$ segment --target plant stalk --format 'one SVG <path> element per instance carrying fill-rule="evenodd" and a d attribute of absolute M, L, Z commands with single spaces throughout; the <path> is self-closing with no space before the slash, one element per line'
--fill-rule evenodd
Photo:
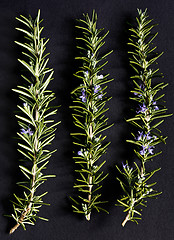
<path fill-rule="evenodd" d="M 93 184 L 92 186 L 93 178 L 89 173 L 88 180 L 89 178 L 89 187 L 88 202 L 89 200 L 88 207 L 89 207 L 91 202 L 92 194 L 92 190 Z M 92 124 L 90 124 L 89 133 L 89 134 L 91 141 L 93 137 L 93 133 Z M 90 221 L 91 211 L 86 215 L 86 219 L 89 221 Z M 92 156 L 90 153 L 90 167 L 92 167 L 93 163 L 91 161 Z"/>
<path fill-rule="evenodd" d="M 27 207 L 26 210 L 23 211 L 19 219 L 17 224 L 12 228 L 11 229 L 9 233 L 10 234 L 12 234 L 16 229 L 17 231 L 17 229 L 23 221 L 26 215 L 30 212 L 32 205 L 34 194 L 35 191 L 34 188 L 36 176 L 36 167 L 37 169 L 36 158 L 38 142 L 37 135 L 35 135 L 35 150 L 33 166 L 32 170 L 33 176 L 32 175 L 31 189 L 31 193 L 29 202 Z M 39 121 L 38 120 L 38 107 L 36 104 L 35 113 L 35 122 Z M 36 89 L 36 100 L 38 97 L 38 92 Z M 36 84 L 38 80 L 38 77 L 36 77 Z M 37 131 L 37 126 L 35 129 L 36 133 Z"/>
<path fill-rule="evenodd" d="M 123 228 L 125 225 L 129 220 L 130 211 L 129 211 L 126 217 L 122 223 Z"/>

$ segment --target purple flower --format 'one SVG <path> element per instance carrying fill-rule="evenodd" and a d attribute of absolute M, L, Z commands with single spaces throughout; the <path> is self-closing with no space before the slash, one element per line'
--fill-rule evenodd
<path fill-rule="evenodd" d="M 33 135 L 33 131 L 31 131 L 31 128 L 26 129 L 28 130 L 23 129 L 22 128 L 20 133 L 23 134 L 29 134 L 30 136 Z"/>
<path fill-rule="evenodd" d="M 149 154 L 153 154 L 153 152 L 154 146 L 142 146 L 143 148 L 140 152 L 140 154 L 144 156 L 147 151 Z"/>
<path fill-rule="evenodd" d="M 82 100 L 82 102 L 86 102 L 86 96 L 80 96 L 80 97 Z"/>
<path fill-rule="evenodd" d="M 87 101 L 86 98 L 87 96 L 85 94 L 85 90 L 82 90 L 82 95 L 78 98 L 81 98 L 82 102 L 86 102 Z"/>
<path fill-rule="evenodd" d="M 27 107 L 27 103 L 23 103 L 23 106 L 26 107 Z"/>
<path fill-rule="evenodd" d="M 154 105 L 154 110 L 159 110 L 159 108 L 156 104 L 156 102 L 155 100 L 152 104 Z"/>
<path fill-rule="evenodd" d="M 129 172 L 133 170 L 133 168 L 130 168 L 127 162 L 125 165 L 122 161 L 122 165 L 124 169 L 125 171 L 125 169 Z"/>
<path fill-rule="evenodd" d="M 141 89 L 142 90 L 146 89 L 145 88 L 144 84 L 141 84 L 139 85 Z"/>
<path fill-rule="evenodd" d="M 135 95 L 138 95 L 138 93 L 136 92 L 132 93 Z"/>
<path fill-rule="evenodd" d="M 29 132 L 27 130 L 23 129 L 22 128 L 20 133 L 23 134 L 27 134 Z"/>
<path fill-rule="evenodd" d="M 146 147 L 144 146 L 142 146 L 143 148 L 140 152 L 141 155 L 145 155 L 146 151 Z"/>
<path fill-rule="evenodd" d="M 159 107 L 157 106 L 154 107 L 155 110 L 159 110 Z"/>
<path fill-rule="evenodd" d="M 138 131 L 138 135 L 139 134 L 136 139 L 137 141 L 138 139 L 138 141 L 142 139 L 143 135 L 143 130 L 142 132 Z"/>
<path fill-rule="evenodd" d="M 133 93 L 135 96 L 142 97 L 142 94 L 139 94 L 136 92 Z"/>
<path fill-rule="evenodd" d="M 154 146 L 149 146 L 147 150 L 148 150 L 148 154 L 149 152 L 152 156 L 153 153 L 153 150 Z"/>
<path fill-rule="evenodd" d="M 100 94 L 99 96 L 98 94 L 98 99 L 102 99 L 103 95 L 104 94 Z"/>
<path fill-rule="evenodd" d="M 124 169 L 128 166 L 128 164 L 124 164 L 122 161 L 122 165 Z"/>
<path fill-rule="evenodd" d="M 84 156 L 83 155 L 82 151 L 78 151 L 78 153 L 76 153 L 80 156 Z"/>
<path fill-rule="evenodd" d="M 139 86 L 142 91 L 145 89 L 145 86 L 142 84 L 139 85 Z M 142 97 L 142 94 L 138 94 L 137 92 L 132 93 L 135 95 L 138 95 L 138 97 Z"/>
<path fill-rule="evenodd" d="M 97 76 L 98 79 L 103 79 L 103 75 L 98 75 L 100 76 Z"/>
<path fill-rule="evenodd" d="M 150 136 L 150 132 L 146 133 L 148 134 L 143 134 L 143 130 L 142 132 L 138 131 L 139 136 L 138 134 L 137 138 L 134 138 L 139 141 L 140 140 L 144 139 L 149 140 L 153 137 Z"/>
<path fill-rule="evenodd" d="M 28 130 L 27 130 L 29 135 L 31 135 L 29 136 L 33 135 L 33 133 L 29 127 Z"/>
<path fill-rule="evenodd" d="M 152 138 L 150 135 L 149 131 L 146 136 L 146 139 L 149 140 Z"/>
<path fill-rule="evenodd" d="M 97 92 L 101 91 L 101 93 L 102 94 L 98 95 L 98 99 L 102 99 L 103 96 L 100 85 L 96 85 L 95 87 L 94 85 L 94 93 L 99 93 Z M 100 74 L 100 76 L 101 76 L 101 75 Z"/>
<path fill-rule="evenodd" d="M 98 93 L 98 92 L 100 89 L 100 85 L 96 85 L 95 87 L 94 85 L 94 93 Z"/>
<path fill-rule="evenodd" d="M 140 104 L 139 106 L 139 110 L 136 111 L 137 114 L 141 112 L 141 113 L 145 113 L 148 108 L 146 106 L 144 102 L 142 106 Z"/>

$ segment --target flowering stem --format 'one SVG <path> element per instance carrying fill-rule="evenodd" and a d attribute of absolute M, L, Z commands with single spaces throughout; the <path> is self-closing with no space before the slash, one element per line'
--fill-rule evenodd
<path fill-rule="evenodd" d="M 148 20 L 147 9 L 143 12 L 140 8 L 138 11 L 139 17 L 137 18 L 137 26 L 130 29 L 131 33 L 131 37 L 128 44 L 133 47 L 129 53 L 131 57 L 129 58 L 130 64 L 135 71 L 135 75 L 131 77 L 134 84 L 134 88 L 132 92 L 135 96 L 129 98 L 139 104 L 139 106 L 134 117 L 126 121 L 129 122 L 139 129 L 137 138 L 133 132 L 134 140 L 126 140 L 136 146 L 135 153 L 141 164 L 134 162 L 135 166 L 135 169 L 129 167 L 128 162 L 125 166 L 123 163 L 123 172 L 117 167 L 118 171 L 127 179 L 124 181 L 118 179 L 125 194 L 118 200 L 118 205 L 124 207 L 128 212 L 121 226 L 125 226 L 127 221 L 132 221 L 138 223 L 138 220 L 141 219 L 141 208 L 142 206 L 146 207 L 146 198 L 154 198 L 160 194 L 152 187 L 157 183 L 148 183 L 149 179 L 161 168 L 146 172 L 146 163 L 161 153 L 162 152 L 153 153 L 155 146 L 161 142 L 165 142 L 166 137 L 163 137 L 159 128 L 158 127 L 164 120 L 157 121 L 158 119 L 170 116 L 172 114 L 166 114 L 167 109 L 160 102 L 164 94 L 155 96 L 157 93 L 168 85 L 162 82 L 155 84 L 154 77 L 159 77 L 163 75 L 158 73 L 159 69 L 152 69 L 151 65 L 155 63 L 156 61 L 162 54 L 158 54 L 153 51 L 157 48 L 156 47 L 152 48 L 151 45 L 153 40 L 158 34 L 151 34 L 151 29 L 155 26 L 151 24 L 152 20 Z M 140 215 L 137 217 L 133 216 L 136 214 Z"/>
<path fill-rule="evenodd" d="M 36 217 L 46 221 L 47 219 L 37 216 L 39 209 L 43 204 L 42 197 L 48 193 L 46 192 L 36 196 L 36 189 L 50 177 L 55 177 L 55 175 L 45 175 L 42 173 L 49 161 L 48 160 L 56 150 L 52 151 L 46 149 L 48 145 L 50 145 L 55 136 L 55 126 L 61 122 L 54 123 L 54 120 L 49 119 L 50 116 L 56 114 L 57 110 L 58 109 L 50 110 L 49 104 L 55 97 L 52 91 L 47 91 L 47 87 L 52 79 L 53 69 L 48 69 L 47 64 L 49 59 L 45 59 L 48 54 L 45 54 L 47 40 L 45 41 L 40 35 L 43 29 L 40 25 L 40 9 L 38 12 L 37 18 L 34 20 L 30 18 L 28 19 L 21 15 L 18 20 L 28 26 L 28 32 L 27 30 L 16 28 L 20 31 L 26 34 L 28 42 L 24 44 L 19 42 L 15 42 L 29 52 L 23 54 L 27 56 L 27 61 L 21 60 L 18 61 L 32 74 L 31 78 L 22 77 L 32 85 L 28 88 L 24 86 L 18 86 L 18 89 L 12 89 L 19 94 L 19 98 L 23 101 L 23 107 L 19 106 L 18 107 L 23 115 L 16 115 L 17 118 L 20 119 L 19 124 L 22 128 L 20 133 L 16 133 L 20 136 L 21 143 L 19 143 L 20 149 L 17 150 L 22 154 L 24 159 L 29 159 L 32 164 L 30 168 L 21 165 L 19 166 L 22 172 L 27 179 L 25 182 L 18 182 L 19 186 L 25 188 L 24 194 L 24 198 L 20 198 L 14 194 L 14 196 L 17 202 L 13 202 L 14 213 L 9 216 L 13 217 L 17 224 L 10 230 L 10 234 L 14 232 L 20 225 L 26 230 L 25 224 L 35 225 Z M 27 126 L 30 124 L 31 128 Z"/>
<path fill-rule="evenodd" d="M 103 107 L 110 98 L 104 97 L 106 87 L 102 88 L 101 85 L 108 82 L 107 76 L 99 75 L 100 70 L 103 70 L 103 66 L 108 62 L 99 63 L 104 60 L 109 53 L 103 56 L 100 56 L 99 49 L 104 43 L 103 39 L 106 37 L 107 33 L 103 36 L 99 36 L 102 29 L 96 29 L 97 15 L 93 10 L 92 18 L 91 20 L 88 14 L 84 15 L 86 20 L 78 20 L 86 26 L 76 26 L 77 28 L 82 30 L 82 37 L 76 39 L 83 41 L 83 47 L 78 47 L 83 49 L 82 53 L 83 55 L 76 58 L 82 61 L 82 65 L 79 71 L 76 72 L 75 76 L 81 80 L 84 80 L 82 84 L 72 92 L 74 99 L 73 101 L 74 105 L 70 107 L 75 110 L 73 112 L 74 124 L 81 130 L 76 133 L 72 133 L 75 139 L 74 144 L 79 145 L 82 147 L 78 152 L 78 156 L 74 156 L 75 162 L 80 165 L 78 170 L 80 177 L 74 185 L 74 186 L 79 192 L 79 197 L 78 195 L 79 202 L 72 198 L 71 198 L 76 205 L 72 205 L 74 212 L 83 214 L 88 222 L 91 218 L 91 212 L 94 208 L 98 213 L 102 210 L 108 212 L 98 205 L 105 202 L 99 200 L 101 194 L 95 194 L 102 187 L 98 184 L 103 181 L 107 175 L 103 176 L 103 172 L 99 172 L 104 163 L 97 164 L 98 159 L 105 153 L 109 143 L 105 144 L 103 142 L 106 136 L 102 136 L 102 132 L 111 126 L 107 126 L 107 120 L 103 113 L 108 110 Z"/>
<path fill-rule="evenodd" d="M 90 221 L 91 211 L 90 207 L 92 195 L 93 180 L 93 176 L 90 174 L 88 174 L 88 182 L 89 186 L 88 201 L 88 214 L 85 216 L 88 221 Z M 93 137 L 93 133 L 92 120 L 90 116 L 91 123 L 90 121 L 89 132 L 89 141 L 92 142 Z M 91 152 L 90 154 L 89 160 L 90 172 L 92 169 L 93 161 Z M 89 108 L 90 106 L 92 110 L 92 102 L 90 99 L 89 106 Z M 91 77 L 90 86 L 92 87 L 93 82 Z M 89 148 L 90 150 L 91 151 L 92 147 L 91 143 Z"/>
<path fill-rule="evenodd" d="M 26 208 L 22 213 L 19 219 L 17 224 L 11 229 L 9 233 L 12 234 L 20 225 L 23 221 L 26 215 L 30 213 L 33 202 L 34 192 L 35 194 L 35 187 L 34 189 L 36 176 L 37 162 L 38 141 L 37 132 L 37 125 L 39 114 L 38 110 L 38 106 L 36 103 L 35 110 L 35 129 L 35 143 L 34 147 L 35 151 L 33 163 L 32 172 L 31 190 L 30 199 Z M 35 94 L 36 101 L 37 103 L 38 95 L 38 89 L 36 89 L 36 96 Z M 38 84 L 39 79 L 36 75 L 36 87 Z M 37 50 L 37 46 L 36 44 L 36 48 Z"/>

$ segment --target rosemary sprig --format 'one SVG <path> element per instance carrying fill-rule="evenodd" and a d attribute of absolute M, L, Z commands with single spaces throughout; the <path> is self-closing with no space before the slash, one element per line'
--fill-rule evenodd
<path fill-rule="evenodd" d="M 110 98 L 106 97 L 106 91 L 107 86 L 102 86 L 113 79 L 108 79 L 109 74 L 104 76 L 99 73 L 107 63 L 106 58 L 112 51 L 103 56 L 99 54 L 99 50 L 104 44 L 104 38 L 107 36 L 108 32 L 102 36 L 101 35 L 102 29 L 97 29 L 97 15 L 94 10 L 93 12 L 91 20 L 88 14 L 84 14 L 84 20 L 80 19 L 79 21 L 80 25 L 75 26 L 82 31 L 82 37 L 76 38 L 84 44 L 76 47 L 82 51 L 81 57 L 75 57 L 83 64 L 76 73 L 75 76 L 83 82 L 72 92 L 73 102 L 73 106 L 72 106 L 74 123 L 78 129 L 78 133 L 71 133 L 75 140 L 73 143 L 79 147 L 79 151 L 75 153 L 74 158 L 75 162 L 78 167 L 79 168 L 75 171 L 79 173 L 79 177 L 74 185 L 74 186 L 79 192 L 78 200 L 71 198 L 74 203 L 73 208 L 74 212 L 83 214 L 88 221 L 91 219 L 91 211 L 95 208 L 98 212 L 101 210 L 105 210 L 99 206 L 104 201 L 100 201 L 101 194 L 96 192 L 102 187 L 100 184 L 107 176 L 107 174 L 103 176 L 103 172 L 100 171 L 101 167 L 105 164 L 105 161 L 99 164 L 98 161 L 103 154 L 106 153 L 107 148 L 110 143 L 103 143 L 106 137 L 100 133 L 112 126 L 107 124 L 108 119 L 103 115 L 108 109 L 105 108 L 105 104 Z"/>
<path fill-rule="evenodd" d="M 138 160 L 138 163 L 134 162 L 135 166 L 135 170 L 128 165 L 128 161 L 123 167 L 123 170 L 117 167 L 122 177 L 118 179 L 125 194 L 118 200 L 118 205 L 125 208 L 124 212 L 127 212 L 126 217 L 122 224 L 124 227 L 127 221 L 132 221 L 137 223 L 141 216 L 142 207 L 146 205 L 148 198 L 156 198 L 160 193 L 154 189 L 155 182 L 153 183 L 149 183 L 149 179 L 153 176 L 154 173 L 160 170 L 160 168 L 149 172 L 146 168 L 146 164 L 162 152 L 154 153 L 155 146 L 161 142 L 165 143 L 166 137 L 162 136 L 161 132 L 158 128 L 159 125 L 163 123 L 165 117 L 171 116 L 171 114 L 166 114 L 167 109 L 163 104 L 163 99 L 164 94 L 159 94 L 160 90 L 164 89 L 168 84 L 163 82 L 159 83 L 155 83 L 155 78 L 163 76 L 159 73 L 159 69 L 153 69 L 152 66 L 163 53 L 156 53 L 155 51 L 156 47 L 152 47 L 152 42 L 157 35 L 157 33 L 153 34 L 151 31 L 155 25 L 148 19 L 147 10 L 143 11 L 138 9 L 138 16 L 136 19 L 137 23 L 136 27 L 130 28 L 131 36 L 128 43 L 131 47 L 130 56 L 130 65 L 135 70 L 135 75 L 131 77 L 135 88 L 131 91 L 132 95 L 130 99 L 136 102 L 137 108 L 135 112 L 135 116 L 127 121 L 138 129 L 138 133 L 132 133 L 133 139 L 126 141 L 133 144 L 135 148 L 134 151 Z"/>
<path fill-rule="evenodd" d="M 57 110 L 48 105 L 55 99 L 55 95 L 51 90 L 47 90 L 49 84 L 52 79 L 53 73 L 53 69 L 49 69 L 47 66 L 48 61 L 47 54 L 45 54 L 46 46 L 48 41 L 41 37 L 41 33 L 43 29 L 40 25 L 41 22 L 40 17 L 40 9 L 35 20 L 34 21 L 31 17 L 27 18 L 21 15 L 17 20 L 23 24 L 25 28 L 15 28 L 24 34 L 26 41 L 25 43 L 15 42 L 24 49 L 23 55 L 26 57 L 26 60 L 18 60 L 24 67 L 28 75 L 27 76 L 22 76 L 26 83 L 22 86 L 18 86 L 17 89 L 13 89 L 19 96 L 23 103 L 22 106 L 18 105 L 20 112 L 16 117 L 18 118 L 18 123 L 21 128 L 20 132 L 17 133 L 19 138 L 19 148 L 18 150 L 28 164 L 19 166 L 26 179 L 23 181 L 18 183 L 18 185 L 24 188 L 24 197 L 18 197 L 14 193 L 15 201 L 12 201 L 14 210 L 14 213 L 10 215 L 16 221 L 16 225 L 10 230 L 10 235 L 21 225 L 26 231 L 26 224 L 34 225 L 37 218 L 47 220 L 47 219 L 37 216 L 39 210 L 42 205 L 48 205 L 43 202 L 42 198 L 47 192 L 40 195 L 36 195 L 36 189 L 50 177 L 54 177 L 54 175 L 44 175 L 42 170 L 46 169 L 49 159 L 56 150 L 52 151 L 48 150 L 47 148 L 51 143 L 55 137 L 56 126 L 59 122 L 55 123 L 50 117 L 56 114 Z"/>

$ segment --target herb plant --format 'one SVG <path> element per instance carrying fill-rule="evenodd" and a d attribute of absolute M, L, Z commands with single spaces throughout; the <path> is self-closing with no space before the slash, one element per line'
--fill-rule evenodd
<path fill-rule="evenodd" d="M 42 171 L 46 169 L 49 159 L 56 150 L 52 151 L 48 150 L 47 148 L 55 137 L 56 125 L 60 123 L 54 123 L 54 119 L 49 119 L 53 115 L 57 113 L 57 108 L 50 107 L 49 104 L 55 99 L 55 95 L 52 91 L 47 89 L 53 75 L 53 69 L 47 68 L 48 59 L 45 53 L 46 45 L 48 41 L 41 37 L 41 33 L 43 29 L 40 25 L 41 22 L 40 17 L 40 9 L 36 18 L 34 21 L 31 17 L 27 18 L 23 16 L 16 18 L 26 28 L 15 28 L 24 34 L 25 38 L 25 43 L 15 42 L 25 50 L 23 53 L 25 60 L 18 60 L 24 66 L 26 75 L 21 75 L 25 82 L 23 85 L 17 87 L 17 89 L 13 89 L 19 96 L 23 103 L 18 106 L 20 112 L 16 116 L 18 119 L 18 123 L 21 129 L 17 134 L 19 141 L 19 151 L 22 157 L 22 161 L 20 167 L 21 172 L 24 174 L 25 180 L 18 183 L 18 185 L 24 188 L 23 197 L 19 197 L 14 193 L 15 201 L 13 203 L 14 213 L 10 215 L 16 221 L 16 225 L 10 230 L 10 234 L 14 232 L 20 225 L 26 230 L 26 224 L 34 225 L 37 218 L 45 220 L 48 220 L 37 215 L 41 206 L 45 204 L 42 199 L 47 192 L 37 195 L 36 192 L 37 188 L 45 182 L 49 177 L 53 177 L 53 175 L 44 175 Z"/>
<path fill-rule="evenodd" d="M 131 92 L 133 96 L 130 99 L 134 101 L 137 108 L 134 112 L 135 116 L 127 121 L 135 127 L 136 131 L 132 133 L 133 139 L 126 141 L 134 145 L 134 149 L 137 159 L 134 163 L 135 167 L 130 167 L 128 163 L 123 164 L 123 170 L 117 167 L 121 175 L 122 176 L 118 179 L 125 194 L 118 200 L 118 204 L 126 209 L 123 211 L 127 213 L 126 217 L 122 224 L 123 227 L 127 221 L 132 221 L 138 223 L 138 220 L 141 219 L 141 208 L 146 206 L 147 200 L 149 198 L 156 198 L 160 193 L 154 189 L 155 182 L 149 182 L 154 173 L 160 170 L 160 168 L 149 171 L 149 164 L 146 164 L 162 152 L 155 152 L 155 146 L 161 142 L 165 143 L 166 137 L 163 137 L 161 131 L 158 127 L 164 122 L 163 118 L 170 116 L 166 114 L 167 109 L 165 108 L 163 99 L 164 95 L 159 94 L 160 90 L 164 89 L 168 84 L 163 82 L 156 82 L 158 77 L 162 77 L 162 74 L 159 73 L 159 69 L 153 69 L 152 66 L 162 54 L 156 53 L 155 51 L 156 47 L 152 46 L 152 42 L 157 35 L 157 33 L 151 33 L 151 31 L 155 25 L 148 19 L 147 10 L 143 11 L 138 9 L 138 16 L 136 19 L 137 23 L 136 27 L 131 28 L 131 37 L 128 44 L 132 47 L 130 53 L 130 66 L 135 70 L 135 75 L 131 77 L 134 87 Z"/>
<path fill-rule="evenodd" d="M 103 171 L 100 170 L 106 161 L 100 162 L 100 157 L 106 152 L 107 148 L 110 143 L 103 143 L 107 136 L 102 136 L 102 132 L 112 126 L 107 124 L 108 118 L 105 117 L 104 113 L 109 109 L 105 107 L 106 102 L 111 99 L 106 96 L 106 91 L 107 86 L 102 86 L 113 79 L 108 79 L 109 74 L 105 75 L 100 74 L 100 72 L 107 63 L 106 58 L 112 51 L 102 56 L 99 52 L 100 48 L 105 44 L 104 39 L 108 33 L 101 35 L 102 29 L 97 29 L 97 15 L 94 10 L 91 19 L 88 14 L 84 14 L 84 20 L 80 19 L 79 21 L 80 25 L 75 26 L 82 31 L 82 35 L 83 36 L 76 38 L 84 44 L 76 47 L 81 50 L 81 56 L 75 58 L 81 61 L 81 66 L 75 75 L 81 82 L 80 86 L 75 89 L 72 93 L 73 101 L 73 107 L 72 105 L 74 124 L 78 129 L 78 133 L 71 133 L 74 138 L 74 143 L 78 148 L 74 154 L 74 158 L 77 169 L 76 171 L 79 175 L 74 186 L 79 192 L 78 199 L 70 198 L 74 201 L 73 210 L 74 212 L 83 214 L 88 221 L 91 219 L 91 211 L 95 208 L 98 212 L 101 210 L 107 211 L 100 207 L 100 206 L 103 201 L 100 201 L 101 194 L 97 193 L 98 190 L 102 188 L 101 183 L 108 175 L 103 175 Z"/>

